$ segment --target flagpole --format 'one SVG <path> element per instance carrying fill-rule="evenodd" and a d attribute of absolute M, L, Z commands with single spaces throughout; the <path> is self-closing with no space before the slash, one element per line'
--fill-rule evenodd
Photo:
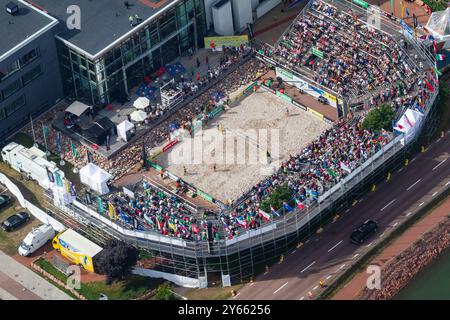
<path fill-rule="evenodd" d="M 44 142 L 46 150 L 46 154 L 45 152 L 46 160 L 48 155 L 48 150 L 46 137 L 46 133 L 45 128 L 43 123 L 42 126 L 43 134 L 44 138 Z"/>
<path fill-rule="evenodd" d="M 34 142 L 33 144 L 35 147 L 36 143 L 36 138 L 35 134 L 34 127 L 32 119 L 32 115 L 30 114 L 31 127 L 33 136 L 33 142 Z"/>

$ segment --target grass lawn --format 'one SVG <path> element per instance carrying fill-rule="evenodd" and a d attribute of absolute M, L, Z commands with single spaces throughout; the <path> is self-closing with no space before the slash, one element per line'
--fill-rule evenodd
<path fill-rule="evenodd" d="M 237 291 L 244 286 L 242 285 L 234 285 L 236 286 L 224 287 L 226 288 L 220 287 L 216 287 L 200 289 L 191 289 L 183 294 L 188 300 L 226 300 L 232 297 L 231 292 L 233 290 Z"/>
<path fill-rule="evenodd" d="M 100 293 L 106 294 L 110 300 L 126 300 L 138 298 L 142 296 L 146 293 L 158 287 L 164 280 L 159 279 L 155 279 L 134 275 L 130 275 L 125 280 L 113 283 L 110 286 L 103 282 L 81 282 L 81 288 L 77 291 L 89 300 L 98 300 Z M 45 270 L 60 280 L 66 283 L 67 276 L 56 268 L 48 261 L 42 258 L 40 258 L 35 262 Z"/>

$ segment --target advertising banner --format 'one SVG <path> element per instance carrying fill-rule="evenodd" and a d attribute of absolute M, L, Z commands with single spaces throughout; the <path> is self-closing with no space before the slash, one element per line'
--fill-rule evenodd
<path fill-rule="evenodd" d="M 292 99 L 292 104 L 296 106 L 297 107 L 301 108 L 302 110 L 307 111 L 307 108 L 298 102 L 296 100 Z"/>
<path fill-rule="evenodd" d="M 310 108 L 308 108 L 308 112 L 309 112 L 323 121 L 323 115 L 320 113 Z"/>
<path fill-rule="evenodd" d="M 292 98 L 287 95 L 282 93 L 278 91 L 276 93 L 277 96 L 282 98 L 284 100 L 290 103 L 292 102 Z"/>
<path fill-rule="evenodd" d="M 230 47 L 231 46 L 239 47 L 242 44 L 248 44 L 249 40 L 248 35 L 244 35 L 242 36 L 227 36 L 209 37 L 205 37 L 204 40 L 205 48 L 208 48 L 214 50 L 222 50 L 222 46 Z"/>
<path fill-rule="evenodd" d="M 199 189 L 196 190 L 198 191 L 196 191 L 198 195 L 202 196 L 203 198 L 212 203 L 214 202 L 212 197 Z"/>
<path fill-rule="evenodd" d="M 170 141 L 167 145 L 163 147 L 162 151 L 165 152 L 171 148 L 176 144 L 178 143 L 178 140 L 174 140 Z"/>

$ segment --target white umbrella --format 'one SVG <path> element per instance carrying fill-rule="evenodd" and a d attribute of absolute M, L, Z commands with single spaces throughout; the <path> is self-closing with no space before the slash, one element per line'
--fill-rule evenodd
<path fill-rule="evenodd" d="M 150 102 L 148 98 L 144 97 L 139 97 L 139 98 L 135 100 L 133 106 L 138 109 L 144 109 L 149 106 Z"/>
<path fill-rule="evenodd" d="M 137 110 L 130 114 L 131 121 L 132 120 L 137 122 L 141 122 L 144 121 L 147 117 L 147 113 L 141 110 Z"/>

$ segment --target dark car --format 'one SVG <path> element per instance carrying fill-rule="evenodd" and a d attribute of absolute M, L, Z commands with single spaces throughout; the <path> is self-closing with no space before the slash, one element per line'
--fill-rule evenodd
<path fill-rule="evenodd" d="M 20 212 L 11 216 L 4 221 L 1 225 L 2 229 L 8 232 L 9 232 L 13 231 L 21 226 L 30 220 L 30 216 L 28 213 L 24 212 Z"/>
<path fill-rule="evenodd" d="M 350 237 L 352 243 L 357 244 L 361 244 L 368 238 L 369 238 L 372 233 L 376 232 L 378 226 L 376 222 L 372 220 L 367 220 L 358 228 L 353 231 Z"/>
<path fill-rule="evenodd" d="M 321 95 L 318 99 L 319 102 L 323 104 L 328 105 L 329 103 L 328 99 L 322 96 Z"/>
<path fill-rule="evenodd" d="M 12 198 L 6 195 L 0 195 L 0 208 L 4 207 L 5 206 L 9 203 L 10 203 L 11 199 Z"/>

